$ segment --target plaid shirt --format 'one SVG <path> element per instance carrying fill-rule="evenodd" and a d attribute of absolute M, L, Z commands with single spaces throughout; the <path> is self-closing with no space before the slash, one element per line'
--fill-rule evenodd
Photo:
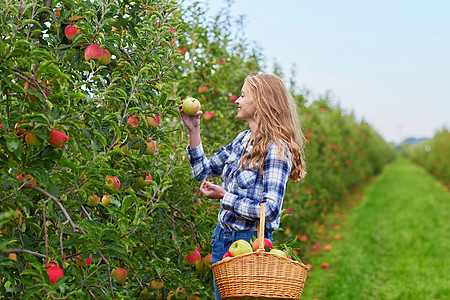
<path fill-rule="evenodd" d="M 262 166 L 264 173 L 251 169 L 242 169 L 238 166 L 242 156 L 251 149 L 253 145 L 246 146 L 250 138 L 250 129 L 242 132 L 228 145 L 222 148 L 212 157 L 208 159 L 205 155 L 201 144 L 191 149 L 187 147 L 190 162 L 195 180 L 202 181 L 211 177 L 222 176 L 222 187 L 227 191 L 220 203 L 220 211 L 218 217 L 218 222 L 224 229 L 237 231 L 248 230 L 257 230 L 257 221 L 260 215 L 260 203 L 264 202 L 266 206 L 266 231 L 271 232 L 279 228 L 280 222 L 281 209 L 288 179 L 291 171 L 292 163 L 290 159 L 284 160 L 277 156 L 278 148 L 275 143 L 269 143 L 267 153 Z M 290 158 L 289 153 L 285 150 L 286 155 Z"/>

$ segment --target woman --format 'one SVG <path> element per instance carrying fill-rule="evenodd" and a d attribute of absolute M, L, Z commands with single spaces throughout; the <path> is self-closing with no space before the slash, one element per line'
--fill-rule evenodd
<path fill-rule="evenodd" d="M 272 232 L 279 228 L 282 204 L 288 179 L 299 180 L 306 174 L 303 156 L 303 139 L 296 104 L 280 78 L 274 75 L 264 74 L 247 77 L 242 88 L 242 94 L 235 102 L 238 106 L 237 118 L 247 121 L 250 129 L 239 133 L 232 143 L 222 148 L 211 158 L 206 157 L 203 150 L 200 135 L 200 121 L 201 111 L 194 115 L 185 115 L 180 104 L 181 117 L 189 132 L 189 145 L 187 150 L 194 178 L 202 183 L 199 190 L 209 199 L 220 199 L 220 211 L 218 217 L 218 224 L 214 231 L 212 239 L 212 263 L 220 261 L 232 243 L 239 239 L 251 240 L 257 233 L 257 224 L 260 214 L 260 203 L 264 202 L 266 208 L 265 235 L 272 240 Z M 218 176 L 222 176 L 222 186 L 216 185 L 205 179 Z M 216 300 L 221 298 L 215 284 Z"/>

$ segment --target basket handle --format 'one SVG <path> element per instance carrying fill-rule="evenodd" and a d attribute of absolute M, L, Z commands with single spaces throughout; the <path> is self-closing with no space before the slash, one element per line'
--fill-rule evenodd
<path fill-rule="evenodd" d="M 264 249 L 264 244 L 265 246 L 264 238 L 265 220 L 265 203 L 261 203 L 260 206 L 260 219 L 258 222 L 257 235 L 259 243 L 258 250 L 262 249 L 263 251 Z"/>

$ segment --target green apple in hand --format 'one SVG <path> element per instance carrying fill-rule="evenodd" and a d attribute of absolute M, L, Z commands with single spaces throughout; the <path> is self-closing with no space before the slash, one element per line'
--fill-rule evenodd
<path fill-rule="evenodd" d="M 198 100 L 194 98 L 188 97 L 183 101 L 182 108 L 183 112 L 189 115 L 193 115 L 197 113 L 199 111 L 201 106 L 199 101 Z"/>

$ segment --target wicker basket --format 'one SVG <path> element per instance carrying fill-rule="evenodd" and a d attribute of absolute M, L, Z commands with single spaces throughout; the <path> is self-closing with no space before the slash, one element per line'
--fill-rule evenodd
<path fill-rule="evenodd" d="M 309 269 L 303 264 L 275 254 L 264 251 L 264 243 L 261 243 L 257 251 L 237 256 L 227 260 L 214 263 L 211 267 L 216 283 L 222 299 L 247 299 L 252 300 L 259 299 L 263 300 L 272 299 L 298 299 L 300 298 Z M 264 239 L 265 207 L 263 202 L 261 205 L 260 222 L 258 222 L 258 238 L 260 242 Z"/>

